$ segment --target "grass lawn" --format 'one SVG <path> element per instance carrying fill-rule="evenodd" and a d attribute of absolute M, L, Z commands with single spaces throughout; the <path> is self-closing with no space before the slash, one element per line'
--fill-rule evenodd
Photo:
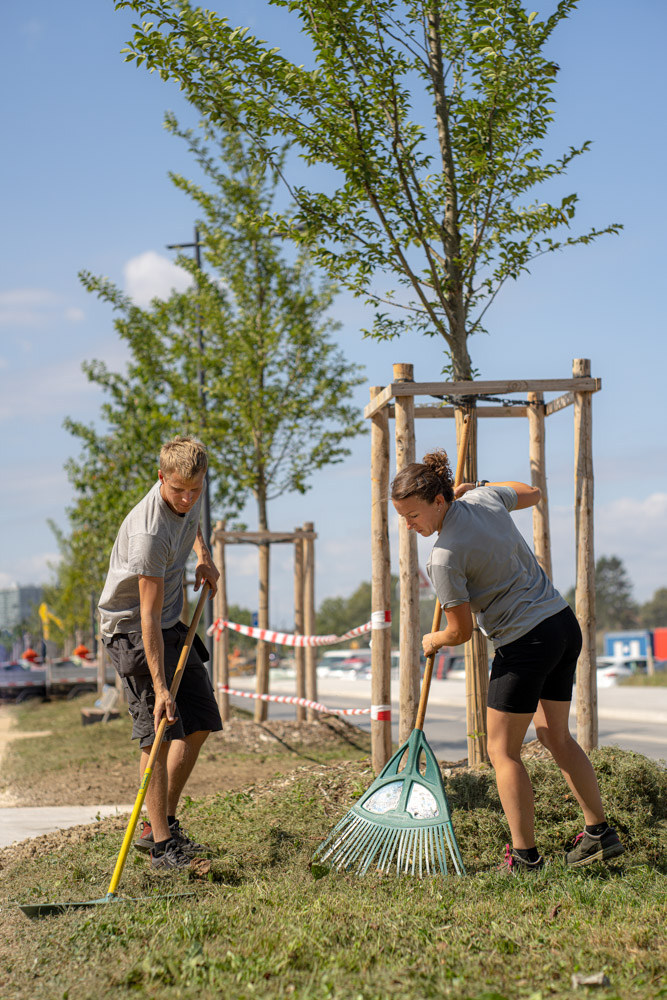
<path fill-rule="evenodd" d="M 425 880 L 332 873 L 316 881 L 308 869 L 313 850 L 373 779 L 367 758 L 349 751 L 347 760 L 309 761 L 250 787 L 186 800 L 181 815 L 185 828 L 212 847 L 210 872 L 158 876 L 139 855 L 129 857 L 119 890 L 141 902 L 109 904 L 30 922 L 11 902 L 89 900 L 105 896 L 125 824 L 114 817 L 95 826 L 50 835 L 0 852 L 0 892 L 3 932 L 0 938 L 0 996 L 5 1000 L 66 1000 L 118 998 L 268 1000 L 388 1000 L 450 997 L 459 1000 L 540 1000 L 595 996 L 628 1000 L 667 997 L 667 770 L 640 755 L 607 748 L 593 754 L 609 816 L 628 849 L 616 862 L 568 872 L 561 861 L 563 847 L 580 829 L 579 813 L 551 760 L 527 761 L 535 786 L 541 850 L 552 862 L 536 875 L 507 878 L 494 871 L 508 837 L 491 770 L 454 770 L 446 782 L 456 834 L 469 875 Z M 605 973 L 610 985 L 598 988 L 571 985 L 573 973 Z"/>

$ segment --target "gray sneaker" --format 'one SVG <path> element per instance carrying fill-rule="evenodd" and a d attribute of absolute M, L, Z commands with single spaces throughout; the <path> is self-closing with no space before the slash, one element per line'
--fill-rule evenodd
<path fill-rule="evenodd" d="M 597 836 L 591 834 L 585 830 L 576 837 L 573 845 L 573 849 L 566 854 L 566 864 L 570 867 L 578 867 L 588 865 L 598 861 L 607 860 L 623 854 L 625 850 L 614 828 L 608 827 L 603 833 Z"/>
<path fill-rule="evenodd" d="M 534 862 L 530 862 L 522 858 L 511 849 L 507 843 L 504 859 L 495 869 L 500 873 L 506 875 L 517 875 L 524 872 L 529 873 L 540 871 L 544 866 L 544 861 L 541 856 Z"/>
<path fill-rule="evenodd" d="M 170 826 L 170 832 L 172 839 L 176 841 L 180 849 L 188 855 L 193 856 L 207 852 L 208 848 L 204 845 L 196 842 L 185 833 L 177 818 Z"/>
<path fill-rule="evenodd" d="M 192 858 L 181 849 L 177 841 L 172 838 L 166 844 L 164 849 L 161 853 L 157 854 L 153 848 L 150 852 L 151 869 L 164 871 L 173 870 L 181 870 L 189 868 Z"/>

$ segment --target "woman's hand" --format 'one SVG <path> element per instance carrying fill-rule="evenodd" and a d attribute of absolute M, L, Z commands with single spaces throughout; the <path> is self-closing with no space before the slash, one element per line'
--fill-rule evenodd
<path fill-rule="evenodd" d="M 422 643 L 424 654 L 428 657 L 435 654 L 440 649 L 443 644 L 441 640 L 442 632 L 432 632 L 423 636 Z"/>

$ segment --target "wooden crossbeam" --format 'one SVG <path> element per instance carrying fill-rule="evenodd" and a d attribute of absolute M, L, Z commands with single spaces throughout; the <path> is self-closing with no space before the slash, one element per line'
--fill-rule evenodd
<path fill-rule="evenodd" d="M 523 406 L 478 406 L 476 412 L 478 417 L 525 417 L 527 413 L 527 407 Z M 453 418 L 456 414 L 456 408 L 451 406 L 422 405 L 416 406 L 414 414 L 415 418 Z M 395 417 L 395 406 L 391 403 L 387 408 L 389 418 Z"/>
<path fill-rule="evenodd" d="M 554 399 L 547 403 L 545 407 L 545 415 L 548 416 L 569 406 L 574 404 L 575 400 L 575 395 L 571 391 Z"/>
<path fill-rule="evenodd" d="M 318 535 L 312 531 L 302 531 L 289 533 L 283 532 L 261 531 L 248 532 L 219 530 L 213 532 L 213 539 L 228 544 L 240 544 L 293 543 L 299 540 L 315 540 Z"/>
<path fill-rule="evenodd" d="M 393 382 L 380 391 L 365 408 L 364 414 L 367 419 L 371 417 L 389 403 L 392 398 L 404 396 L 426 395 L 437 396 L 463 396 L 498 395 L 514 393 L 543 392 L 598 392 L 602 386 L 601 378 L 582 377 L 580 378 L 528 380 L 480 381 L 445 382 Z"/>

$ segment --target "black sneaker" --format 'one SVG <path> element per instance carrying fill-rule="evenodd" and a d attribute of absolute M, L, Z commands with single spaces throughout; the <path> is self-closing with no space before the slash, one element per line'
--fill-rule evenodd
<path fill-rule="evenodd" d="M 567 853 L 565 858 L 567 866 L 574 867 L 584 866 L 594 862 L 610 859 L 624 853 L 624 848 L 617 835 L 615 829 L 608 827 L 603 833 L 597 836 L 591 834 L 585 830 L 576 837 L 573 845 L 573 849 Z"/>
<path fill-rule="evenodd" d="M 198 854 L 204 853 L 209 849 L 204 845 L 197 843 L 187 836 L 181 827 L 178 818 L 169 827 L 171 838 L 175 840 L 183 852 L 194 856 Z M 143 820 L 141 828 L 141 834 L 139 838 L 134 841 L 134 848 L 143 853 L 148 853 L 153 849 L 155 841 L 150 823 Z"/>
<path fill-rule="evenodd" d="M 189 868 L 192 858 L 181 850 L 178 844 L 174 839 L 170 839 L 166 844 L 164 850 L 158 854 L 151 848 L 150 855 L 151 868 L 159 870 L 181 870 Z"/>
<path fill-rule="evenodd" d="M 534 862 L 530 862 L 522 858 L 511 849 L 509 844 L 507 844 L 504 858 L 500 865 L 497 866 L 497 871 L 506 875 L 516 875 L 524 872 L 531 873 L 541 870 L 544 866 L 544 861 L 541 856 Z"/>
<path fill-rule="evenodd" d="M 178 844 L 181 851 L 192 856 L 207 852 L 208 848 L 204 845 L 196 842 L 186 835 L 177 818 L 170 826 L 170 832 L 171 836 Z"/>

